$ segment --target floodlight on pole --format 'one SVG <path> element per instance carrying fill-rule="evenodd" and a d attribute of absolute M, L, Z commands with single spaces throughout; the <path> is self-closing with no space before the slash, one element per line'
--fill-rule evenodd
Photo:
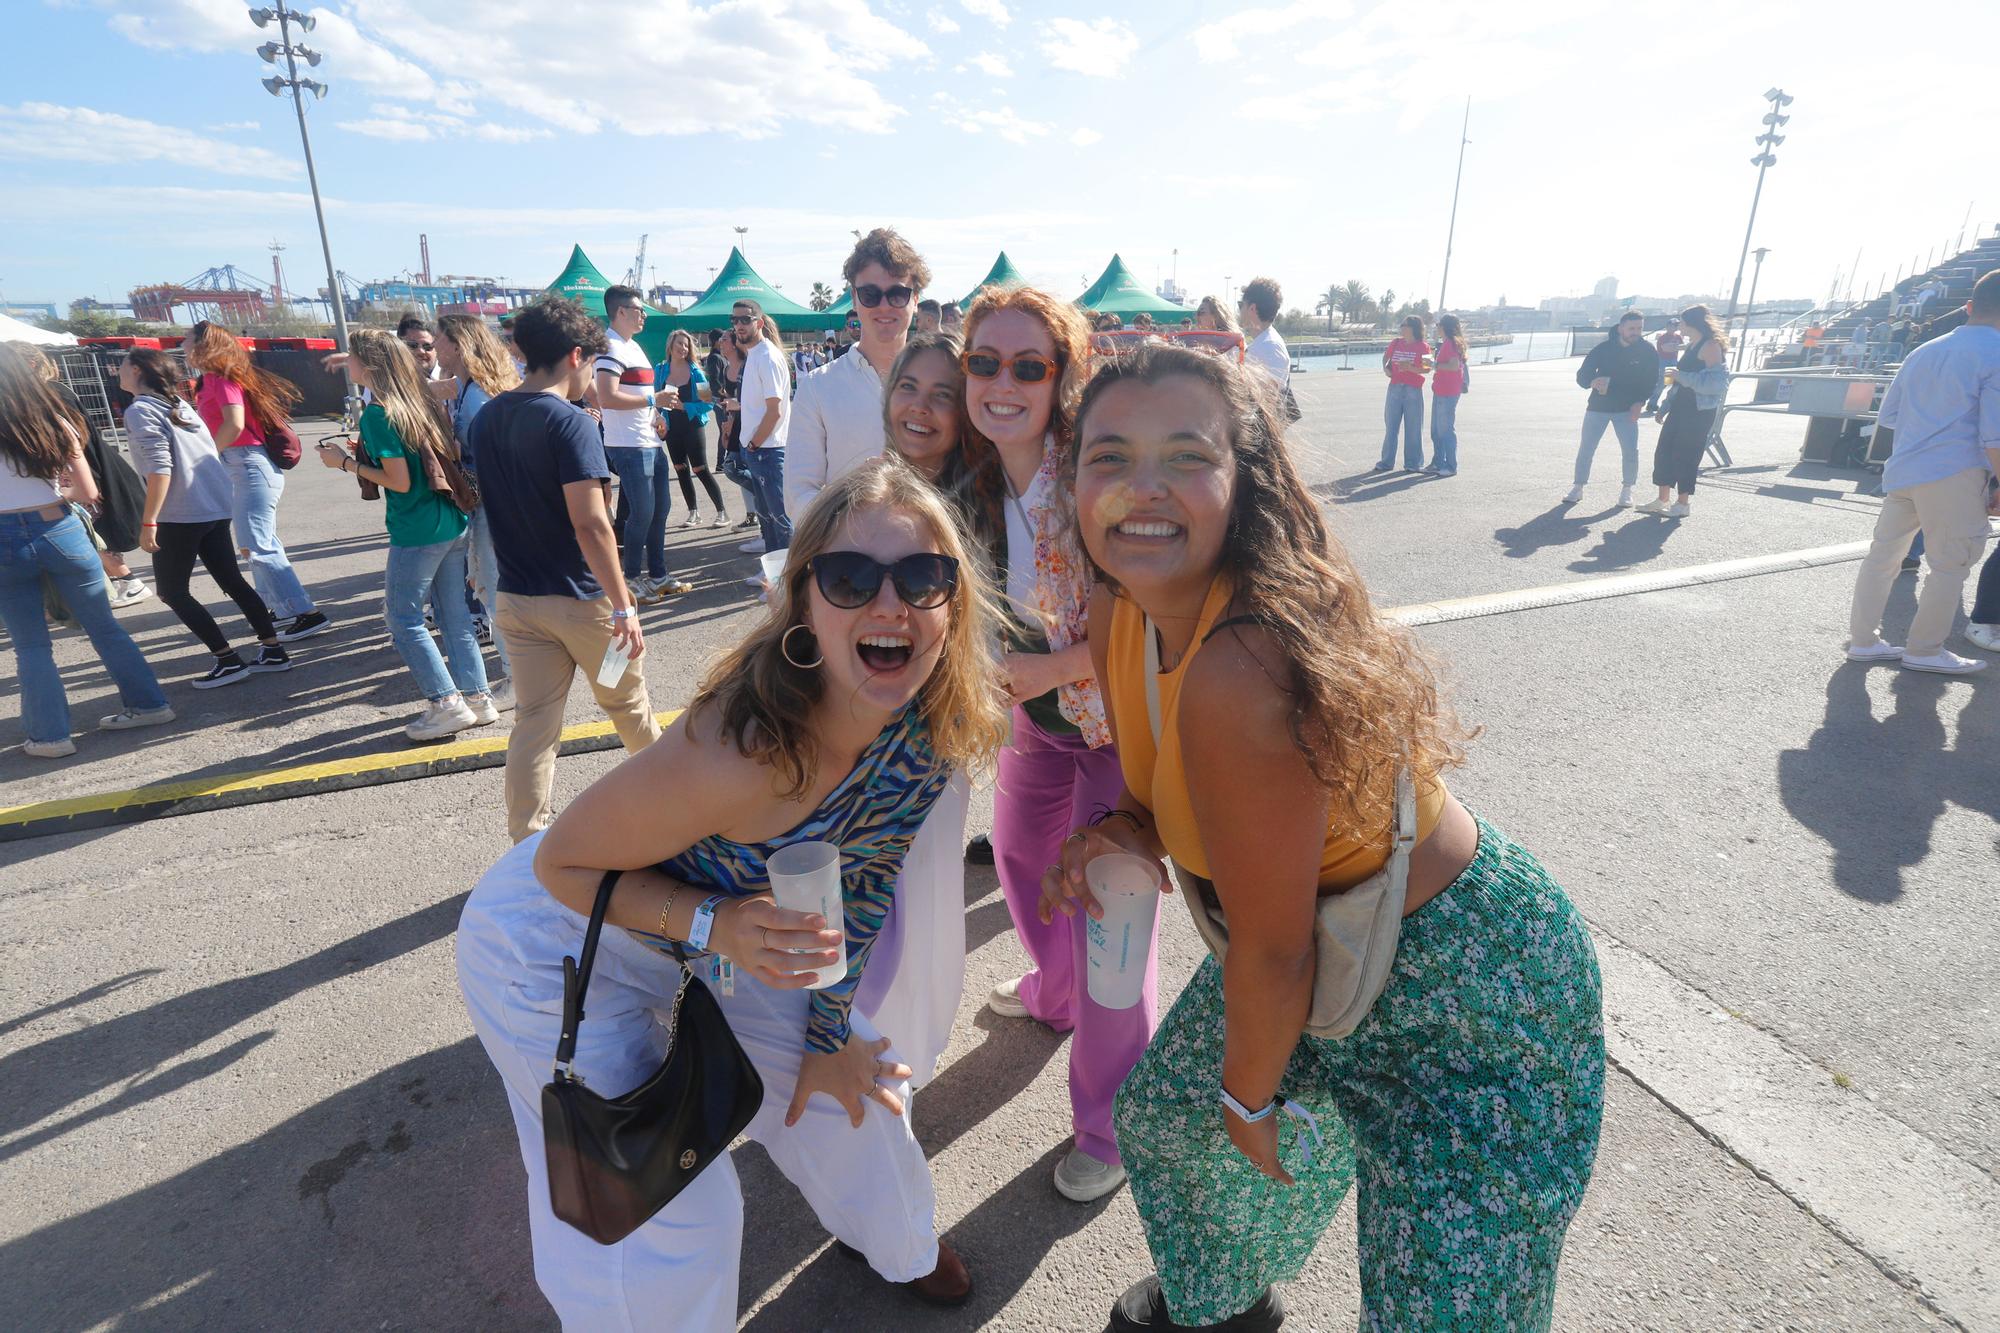
<path fill-rule="evenodd" d="M 749 229 L 747 226 L 736 226 L 732 228 L 737 236 L 737 248 L 747 256 L 747 233 Z"/>
<path fill-rule="evenodd" d="M 292 42 L 291 29 L 295 24 L 301 33 L 312 30 L 317 23 L 312 16 L 294 10 L 281 0 L 276 6 L 249 9 L 249 19 L 258 27 L 267 27 L 274 17 L 280 28 L 279 40 L 259 48 L 259 54 L 272 64 L 280 53 L 285 59 L 286 77 L 273 76 L 260 82 L 275 97 L 290 91 L 300 131 L 302 147 L 328 279 L 328 300 L 334 321 L 336 346 L 342 353 L 348 350 L 348 333 L 339 275 L 333 261 L 304 109 L 304 93 L 310 92 L 316 100 L 325 98 L 327 85 L 298 75 L 298 62 L 303 57 L 311 67 L 320 64 L 320 54 Z"/>
<path fill-rule="evenodd" d="M 270 7 L 253 7 L 248 10 L 248 16 L 255 26 L 260 28 L 267 27 L 276 16 L 276 12 Z"/>
<path fill-rule="evenodd" d="M 1763 97 L 1772 105 L 1761 121 L 1770 128 L 1756 140 L 1763 148 L 1750 162 L 1759 169 L 1744 240 L 1724 326 L 1725 332 L 1729 329 L 1738 311 L 1744 271 L 1747 264 L 1756 215 L 1766 171 L 1778 161 L 1770 149 L 1783 141 L 1783 137 L 1775 134 L 1775 128 L 1790 119 L 1781 114 L 1781 109 L 1795 100 L 1774 85 Z"/>

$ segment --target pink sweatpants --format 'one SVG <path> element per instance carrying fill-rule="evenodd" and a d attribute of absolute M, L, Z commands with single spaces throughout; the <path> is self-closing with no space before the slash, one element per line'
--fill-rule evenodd
<path fill-rule="evenodd" d="M 1121 1083 L 1143 1053 L 1157 1024 L 1157 925 L 1149 945 L 1142 1002 L 1128 1010 L 1099 1007 L 1087 994 L 1083 917 L 1058 916 L 1046 926 L 1037 917 L 1042 871 L 1058 861 L 1063 840 L 1098 808 L 1115 805 L 1124 787 L 1115 748 L 1089 749 L 1079 736 L 1047 733 L 1017 707 L 1013 714 L 1014 740 L 999 756 L 993 842 L 1002 889 L 1018 936 L 1033 965 L 1020 986 L 1020 997 L 1032 1016 L 1059 1031 L 1071 1031 L 1069 1082 L 1076 1145 L 1100 1161 L 1121 1162 L 1112 1126 L 1113 1101 Z"/>

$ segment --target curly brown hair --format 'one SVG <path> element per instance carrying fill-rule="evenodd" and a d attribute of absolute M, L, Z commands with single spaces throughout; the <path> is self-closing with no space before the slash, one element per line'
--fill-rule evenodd
<path fill-rule="evenodd" d="M 1077 438 L 1104 391 L 1121 383 L 1155 384 L 1174 375 L 1194 378 L 1214 389 L 1226 405 L 1234 457 L 1234 496 L 1218 572 L 1230 579 L 1237 603 L 1281 652 L 1288 679 L 1277 682 L 1292 698 L 1289 734 L 1315 776 L 1330 789 L 1336 811 L 1360 823 L 1379 823 L 1391 808 L 1395 774 L 1405 763 L 1422 778 L 1462 764 L 1472 733 L 1463 728 L 1441 690 L 1435 664 L 1410 630 L 1379 615 L 1358 572 L 1299 475 L 1283 436 L 1283 419 L 1259 371 L 1172 344 L 1148 343 L 1129 356 L 1108 361 L 1086 387 L 1077 411 Z M 1098 575 L 1117 596 L 1121 590 L 1099 570 Z M 1068 455 L 1073 478 L 1077 450 Z"/>
<path fill-rule="evenodd" d="M 236 384 L 243 391 L 247 430 L 252 423 L 260 428 L 287 425 L 303 394 L 289 381 L 254 366 L 240 339 L 207 321 L 195 324 L 180 350 L 189 369 L 200 375 L 215 374 Z"/>
<path fill-rule="evenodd" d="M 920 292 L 928 288 L 932 280 L 932 273 L 923 257 L 905 238 L 891 228 L 878 227 L 860 238 L 843 266 L 843 278 L 851 289 L 860 270 L 872 262 L 895 274 L 902 275 L 913 289 Z"/>

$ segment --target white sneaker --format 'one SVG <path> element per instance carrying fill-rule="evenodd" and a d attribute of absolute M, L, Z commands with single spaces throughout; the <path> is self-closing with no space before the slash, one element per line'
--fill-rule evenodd
<path fill-rule="evenodd" d="M 659 601 L 663 594 L 659 586 L 647 576 L 638 576 L 628 580 L 628 587 L 635 602 L 644 604 Z"/>
<path fill-rule="evenodd" d="M 726 529 L 732 527 L 732 521 L 726 512 L 718 511 L 711 525 L 715 529 Z"/>
<path fill-rule="evenodd" d="M 1669 502 L 1655 499 L 1634 507 L 1636 512 L 1659 516 L 1668 516 L 1670 509 Z"/>
<path fill-rule="evenodd" d="M 501 713 L 513 712 L 517 706 L 513 681 L 509 678 L 490 683 L 489 695 L 496 710 Z"/>
<path fill-rule="evenodd" d="M 1691 509 L 1688 503 L 1684 501 L 1676 501 L 1666 511 L 1667 517 L 1682 518 L 1690 516 Z"/>
<path fill-rule="evenodd" d="M 683 529 L 690 529 L 702 526 L 698 511 L 691 509 L 681 525 Z"/>
<path fill-rule="evenodd" d="M 1025 1018 L 1030 1016 L 1029 1010 L 1019 997 L 1019 988 L 1024 978 L 1018 977 L 1000 983 L 991 991 L 987 1003 L 987 1008 L 996 1015 L 1007 1018 Z"/>
<path fill-rule="evenodd" d="M 1122 1166 L 1100 1161 L 1077 1147 L 1073 1147 L 1056 1168 L 1053 1181 L 1058 1192 L 1071 1201 L 1082 1203 L 1091 1202 L 1114 1191 L 1126 1181 L 1127 1172 Z"/>
<path fill-rule="evenodd" d="M 1975 623 L 1968 626 L 1963 637 L 1972 644 L 1985 650 L 2000 652 L 2000 624 L 1983 624 Z"/>
<path fill-rule="evenodd" d="M 1581 502 L 1584 497 L 1584 486 L 1579 484 L 1573 486 L 1564 497 L 1562 503 L 1573 504 Z"/>
<path fill-rule="evenodd" d="M 499 719 L 499 712 L 491 696 L 487 695 L 464 696 L 464 703 L 470 711 L 477 726 L 486 726 L 495 724 Z"/>
<path fill-rule="evenodd" d="M 1937 654 L 1923 657 L 1914 657 L 1906 653 L 1901 659 L 1903 667 L 1937 674 L 1958 675 L 1969 675 L 1985 669 L 1988 665 L 1985 661 L 1966 658 L 1948 650 L 1940 650 Z"/>
<path fill-rule="evenodd" d="M 411 741 L 422 742 L 444 739 L 478 724 L 475 714 L 462 697 L 454 697 L 446 701 L 433 703 L 414 721 L 405 728 L 405 734 Z"/>
<path fill-rule="evenodd" d="M 1634 503 L 1634 487 L 1627 486 L 1621 488 L 1616 507 L 1623 508 L 1631 508 Z"/>
<path fill-rule="evenodd" d="M 112 581 L 110 603 L 113 608 L 120 608 L 143 600 L 152 595 L 152 590 L 137 576 Z"/>
<path fill-rule="evenodd" d="M 70 756 L 76 754 L 76 747 L 72 739 L 66 737 L 58 741 L 48 742 L 24 741 L 22 745 L 23 752 L 31 757 L 44 758 L 57 758 Z"/>
<path fill-rule="evenodd" d="M 164 705 L 156 709 L 138 710 L 129 709 L 101 718 L 98 725 L 100 730 L 114 730 L 133 729 L 166 724 L 175 720 L 176 714 L 172 707 Z"/>
<path fill-rule="evenodd" d="M 1846 645 L 1845 654 L 1848 660 L 1858 662 L 1900 661 L 1904 655 L 1904 648 L 1878 640 L 1870 644 L 1857 646 L 1852 644 Z"/>
<path fill-rule="evenodd" d="M 741 552 L 749 554 L 762 554 L 768 549 L 762 536 L 758 536 L 740 544 L 737 549 Z"/>

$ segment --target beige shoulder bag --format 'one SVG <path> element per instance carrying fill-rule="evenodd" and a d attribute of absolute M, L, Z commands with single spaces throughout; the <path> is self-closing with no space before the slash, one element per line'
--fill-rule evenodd
<path fill-rule="evenodd" d="M 1393 850 L 1383 869 L 1364 882 L 1342 892 L 1320 898 L 1315 917 L 1316 968 L 1306 1033 L 1319 1038 L 1341 1038 L 1350 1034 L 1366 1016 L 1387 984 L 1397 949 L 1407 890 L 1410 859 L 1418 827 L 1414 782 L 1407 767 L 1397 775 Z M 1197 927 L 1218 962 L 1225 957 L 1228 945 L 1228 926 L 1210 882 L 1175 863 L 1176 875 Z M 1163 733 L 1158 681 L 1160 666 L 1157 632 L 1149 618 L 1144 621 L 1146 689 L 1149 717 L 1157 755 Z"/>

